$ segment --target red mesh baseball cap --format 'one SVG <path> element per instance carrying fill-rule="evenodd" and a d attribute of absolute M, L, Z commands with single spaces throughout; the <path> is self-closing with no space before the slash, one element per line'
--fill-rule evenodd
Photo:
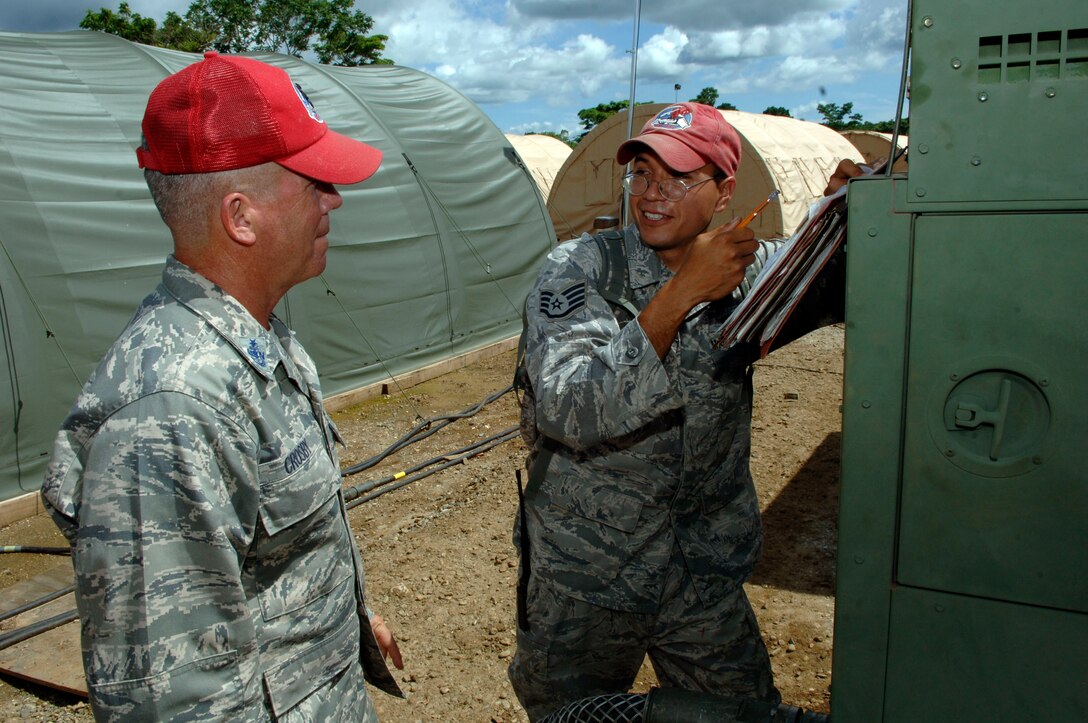
<path fill-rule="evenodd" d="M 353 184 L 368 178 L 378 169 L 382 156 L 380 150 L 330 130 L 302 90 L 284 70 L 250 58 L 222 55 L 208 50 L 203 59 L 164 79 L 151 93 L 142 122 L 143 144 L 136 152 L 140 167 L 168 174 L 193 174 L 232 170 L 273 162 L 297 173 L 332 184 Z"/>
<path fill-rule="evenodd" d="M 667 165 L 675 171 L 686 173 L 711 163 L 728 176 L 734 176 L 741 160 L 741 142 L 737 131 L 725 120 L 720 111 L 707 105 L 695 103 L 680 103 L 665 108 L 644 125 L 639 135 L 626 141 L 619 146 L 616 157 L 618 163 L 625 166 L 639 151 L 640 146 L 649 147 Z"/>

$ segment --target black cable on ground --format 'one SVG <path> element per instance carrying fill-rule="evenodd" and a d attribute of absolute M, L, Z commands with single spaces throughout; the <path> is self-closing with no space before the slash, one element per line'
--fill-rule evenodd
<path fill-rule="evenodd" d="M 0 547 L 0 553 L 31 553 L 40 554 L 71 555 L 71 547 L 48 547 L 15 545 L 5 545 Z"/>
<path fill-rule="evenodd" d="M 345 494 L 346 506 L 349 510 L 359 505 L 418 480 L 457 464 L 462 464 L 467 460 L 516 437 L 519 432 L 518 427 L 513 427 L 474 444 L 443 456 L 434 458 L 414 467 L 417 470 L 445 460 L 443 464 L 419 474 L 409 476 L 406 471 L 397 473 L 382 479 L 350 488 Z M 378 491 L 368 494 L 364 493 L 379 487 Z M 458 458 L 451 455 L 462 453 Z"/>
<path fill-rule="evenodd" d="M 19 606 L 0 613 L 0 622 L 2 622 L 70 593 L 74 592 L 76 585 L 70 585 Z"/>
<path fill-rule="evenodd" d="M 494 393 L 478 403 L 458 413 L 425 420 L 417 424 L 408 432 L 383 451 L 368 459 L 345 468 L 341 474 L 345 477 L 359 473 L 376 465 L 397 451 L 411 444 L 422 440 L 430 436 L 454 421 L 473 416 L 484 407 L 500 398 L 514 389 L 512 384 L 506 388 Z"/>
<path fill-rule="evenodd" d="M 0 634 L 0 651 L 20 642 L 72 621 L 78 619 L 78 612 L 74 609 L 9 632 Z"/>

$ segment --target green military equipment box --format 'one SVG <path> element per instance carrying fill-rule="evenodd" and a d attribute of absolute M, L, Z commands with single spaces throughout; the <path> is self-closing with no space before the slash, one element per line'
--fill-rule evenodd
<path fill-rule="evenodd" d="M 988 0 L 915 0 L 912 11 L 909 172 L 904 176 L 857 179 L 849 187 L 847 318 L 832 713 L 834 723 L 1088 720 L 1088 361 L 1088 3 L 1083 0 L 1001 3 Z"/>

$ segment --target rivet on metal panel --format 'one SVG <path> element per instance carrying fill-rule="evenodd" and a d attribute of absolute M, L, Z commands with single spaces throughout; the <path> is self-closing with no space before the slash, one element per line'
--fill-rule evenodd
<path fill-rule="evenodd" d="M 945 452 L 945 456 L 950 458 L 955 456 L 955 451 L 952 449 L 947 449 Z"/>
<path fill-rule="evenodd" d="M 978 156 L 973 156 L 970 161 L 971 165 L 976 167 L 981 165 L 982 161 L 980 157 Z"/>
<path fill-rule="evenodd" d="M 853 559 L 855 563 L 860 565 L 864 563 L 864 559 L 863 556 L 859 555 L 855 555 Z"/>
<path fill-rule="evenodd" d="M 917 197 L 924 197 L 926 194 L 926 190 L 923 188 L 920 188 L 916 189 L 915 193 Z"/>
<path fill-rule="evenodd" d="M 937 604 L 934 606 L 934 610 L 939 613 L 943 612 L 945 608 L 944 607 L 943 605 Z"/>
<path fill-rule="evenodd" d="M 925 16 L 922 21 L 923 27 L 929 28 L 934 25 L 934 21 L 932 16 Z"/>
<path fill-rule="evenodd" d="M 1031 461 L 1036 465 L 1040 465 L 1044 462 L 1043 461 L 1042 457 L 1038 456 L 1034 456 Z"/>
<path fill-rule="evenodd" d="M 1054 98 L 1056 95 L 1056 90 L 1052 87 L 1048 87 L 1045 91 L 1045 96 L 1048 98 Z"/>
<path fill-rule="evenodd" d="M 1038 382 L 1040 386 L 1047 386 L 1049 382 L 1048 378 L 1040 378 Z"/>
<path fill-rule="evenodd" d="M 865 409 L 869 409 L 871 406 L 871 402 L 867 400 L 861 402 L 861 406 Z"/>
<path fill-rule="evenodd" d="M 874 227 L 870 227 L 867 231 L 868 236 L 871 237 L 876 237 L 878 234 L 878 230 Z"/>
<path fill-rule="evenodd" d="M 921 144 L 918 148 L 919 153 L 923 154 L 927 154 L 929 151 L 929 147 L 925 144 Z"/>
<path fill-rule="evenodd" d="M 953 374 L 950 374 L 950 380 L 955 381 L 956 381 L 960 378 L 959 374 L 955 373 L 951 373 Z"/>
<path fill-rule="evenodd" d="M 984 91 L 978 93 L 978 100 L 981 102 L 986 102 L 988 99 L 988 93 Z"/>
<path fill-rule="evenodd" d="M 956 70 L 959 70 L 962 66 L 962 61 L 958 58 L 953 58 L 951 61 L 951 67 Z"/>

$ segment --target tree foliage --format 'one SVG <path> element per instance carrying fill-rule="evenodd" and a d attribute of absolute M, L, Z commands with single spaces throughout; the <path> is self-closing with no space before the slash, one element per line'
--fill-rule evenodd
<path fill-rule="evenodd" d="M 713 107 L 717 103 L 719 95 L 718 91 L 712 87 L 705 87 L 693 98 L 689 100 L 692 102 L 699 103 Z"/>
<path fill-rule="evenodd" d="M 895 120 L 872 122 L 865 121 L 860 113 L 853 113 L 853 102 L 848 102 L 841 105 L 833 103 L 819 104 L 816 109 L 824 118 L 822 124 L 837 131 L 846 130 L 870 130 L 885 133 L 892 133 L 895 128 Z M 900 133 L 904 135 L 909 134 L 909 118 L 903 118 L 900 124 Z"/>
<path fill-rule="evenodd" d="M 787 108 L 780 106 L 770 106 L 763 110 L 763 114 L 792 118 L 791 112 Z"/>
<path fill-rule="evenodd" d="M 629 102 L 626 100 L 598 104 L 596 107 L 582 109 L 578 112 L 578 116 L 582 123 L 583 130 L 588 131 L 611 116 L 628 108 Z M 653 103 L 653 101 L 645 101 L 635 103 L 638 105 Z"/>
<path fill-rule="evenodd" d="M 734 104 L 727 102 L 723 102 L 714 107 L 720 110 L 740 110 Z"/>
<path fill-rule="evenodd" d="M 193 0 L 184 17 L 168 12 L 160 28 L 155 20 L 132 12 L 127 2 L 121 2 L 117 11 L 102 7 L 98 12 L 88 11 L 80 24 L 82 28 L 107 32 L 136 42 L 193 52 L 211 49 L 226 53 L 236 53 L 255 50 L 284 53 L 298 57 L 313 51 L 319 62 L 347 66 L 374 64 L 392 64 L 391 60 L 382 57 L 388 36 L 371 33 L 374 19 L 355 8 L 353 0 Z"/>
<path fill-rule="evenodd" d="M 817 105 L 817 110 L 823 117 L 823 124 L 835 130 L 856 129 L 864 122 L 860 113 L 852 113 L 853 103 L 848 102 L 841 105 L 834 103 L 825 103 Z"/>

